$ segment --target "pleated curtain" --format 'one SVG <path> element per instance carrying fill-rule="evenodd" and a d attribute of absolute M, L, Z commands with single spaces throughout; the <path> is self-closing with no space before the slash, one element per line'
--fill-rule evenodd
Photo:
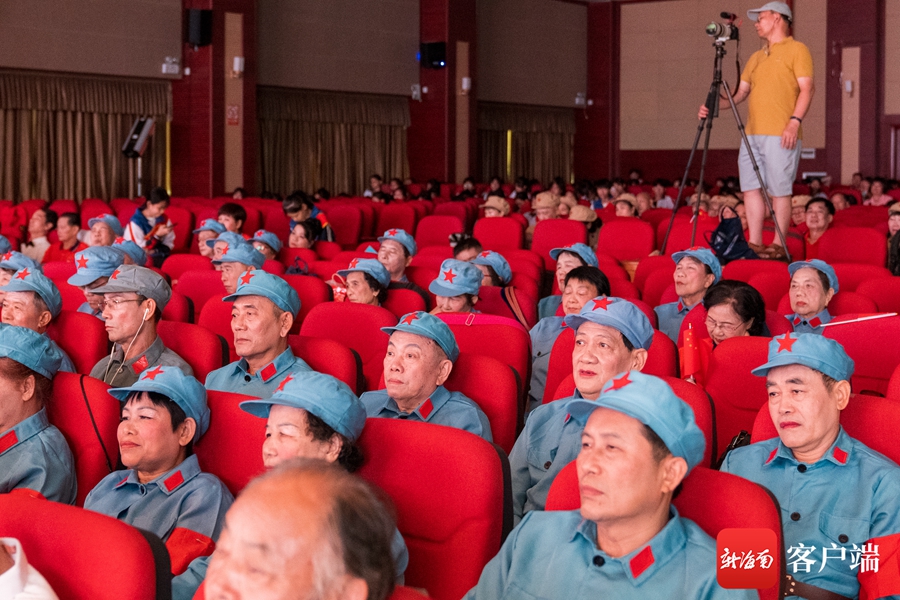
<path fill-rule="evenodd" d="M 287 194 L 297 189 L 312 192 L 323 186 L 334 195 L 343 192 L 359 195 L 367 188 L 370 174 L 377 173 L 387 178 L 393 177 L 406 178 L 409 173 L 406 132 L 410 122 L 408 101 L 406 97 L 262 87 L 258 87 L 259 164 L 262 186 L 265 191 Z"/>
<path fill-rule="evenodd" d="M 0 198 L 19 201 L 32 198 L 57 199 L 111 198 L 127 196 L 133 185 L 133 165 L 121 154 L 121 148 L 136 118 L 143 116 L 155 116 L 157 128 L 143 157 L 144 182 L 149 187 L 163 184 L 165 175 L 165 122 L 172 117 L 170 82 L 41 73 L 0 71 Z"/>

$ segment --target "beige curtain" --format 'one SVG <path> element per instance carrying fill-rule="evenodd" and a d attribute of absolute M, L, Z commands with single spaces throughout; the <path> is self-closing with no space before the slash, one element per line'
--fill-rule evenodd
<path fill-rule="evenodd" d="M 488 171 L 500 165 L 499 173 L 505 173 L 507 157 L 506 132 L 512 130 L 511 177 L 522 176 L 537 179 L 545 183 L 558 175 L 569 181 L 573 176 L 573 156 L 575 125 L 573 109 L 480 102 L 478 108 L 479 145 L 481 153 L 482 177 L 487 178 L 494 174 Z M 498 136 L 502 131 L 502 143 L 498 143 Z"/>
<path fill-rule="evenodd" d="M 516 176 L 515 172 L 507 172 L 507 132 L 484 129 L 477 129 L 477 135 L 481 169 L 478 181 L 486 182 L 496 175 L 508 181 Z"/>
<path fill-rule="evenodd" d="M 121 148 L 136 117 L 147 115 L 155 117 L 158 126 L 143 157 L 144 181 L 147 187 L 163 184 L 165 175 L 165 143 L 164 124 L 171 116 L 171 93 L 169 83 L 164 81 L 147 81 L 44 73 L 0 72 L 0 198 L 18 200 L 33 198 L 55 199 L 64 198 L 79 200 L 90 197 L 109 199 L 128 195 L 133 181 L 132 165 L 121 153 Z"/>
<path fill-rule="evenodd" d="M 406 178 L 409 172 L 406 148 L 406 130 L 409 125 L 408 100 L 404 97 L 259 87 L 258 91 L 259 151 L 259 168 L 263 190 L 288 194 L 298 188 L 310 192 L 324 186 L 334 195 L 343 192 L 360 195 L 366 188 L 370 174 L 378 173 L 388 178 L 393 177 Z"/>

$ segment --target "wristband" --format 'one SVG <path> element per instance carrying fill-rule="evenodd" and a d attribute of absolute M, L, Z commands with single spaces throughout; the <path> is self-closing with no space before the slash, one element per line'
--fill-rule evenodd
<path fill-rule="evenodd" d="M 802 120 L 800 117 L 794 116 L 792 115 L 789 120 L 793 119 L 798 121 L 798 122 L 802 124 Z"/>

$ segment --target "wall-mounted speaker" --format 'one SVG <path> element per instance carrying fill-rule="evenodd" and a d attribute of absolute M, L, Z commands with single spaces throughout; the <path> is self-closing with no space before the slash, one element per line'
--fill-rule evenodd
<path fill-rule="evenodd" d="M 212 44 L 212 25 L 213 11 L 208 9 L 187 9 L 185 12 L 185 39 L 187 43 L 196 46 L 206 46 Z"/>
<path fill-rule="evenodd" d="M 438 69 L 446 67 L 446 42 L 432 42 L 424 43 L 420 43 L 420 63 L 423 68 Z"/>

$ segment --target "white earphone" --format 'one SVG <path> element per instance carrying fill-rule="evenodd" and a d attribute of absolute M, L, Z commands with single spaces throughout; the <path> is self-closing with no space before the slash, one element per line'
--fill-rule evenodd
<path fill-rule="evenodd" d="M 143 317 L 143 319 L 146 319 L 148 316 L 150 312 L 150 309 L 148 308 L 146 308 Z"/>

